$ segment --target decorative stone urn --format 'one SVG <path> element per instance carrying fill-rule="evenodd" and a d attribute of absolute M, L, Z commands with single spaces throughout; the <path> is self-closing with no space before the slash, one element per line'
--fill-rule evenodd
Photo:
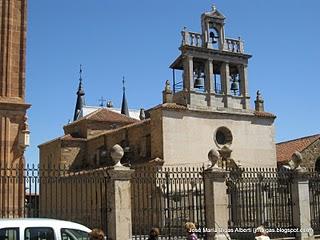
<path fill-rule="evenodd" d="M 122 167 L 123 166 L 120 162 L 120 161 L 122 158 L 124 154 L 124 150 L 123 149 L 120 145 L 117 144 L 115 145 L 111 148 L 110 154 L 113 161 L 114 166 L 118 166 Z"/>
<path fill-rule="evenodd" d="M 217 164 L 220 157 L 220 155 L 218 151 L 214 149 L 211 149 L 208 153 L 208 158 L 211 163 L 210 169 L 211 168 L 218 168 L 218 165 Z"/>

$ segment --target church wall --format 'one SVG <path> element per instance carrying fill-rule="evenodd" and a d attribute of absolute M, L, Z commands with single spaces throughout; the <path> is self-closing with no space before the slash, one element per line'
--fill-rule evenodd
<path fill-rule="evenodd" d="M 161 109 L 156 109 L 150 112 L 151 124 L 151 159 L 159 158 L 162 159 L 164 158 L 163 149 L 163 122 L 162 113 Z"/>
<path fill-rule="evenodd" d="M 81 121 L 73 123 L 64 126 L 64 132 L 67 136 L 67 134 L 76 135 L 74 134 L 78 135 L 78 137 L 86 138 L 87 136 L 87 126 L 86 121 Z"/>
<path fill-rule="evenodd" d="M 276 154 L 274 138 L 274 128 L 272 124 L 273 119 L 263 119 L 252 116 L 224 114 L 204 112 L 176 112 L 163 110 L 163 123 L 164 143 L 163 148 L 165 165 L 178 164 L 208 164 L 207 155 L 211 148 L 219 149 L 218 145 L 215 140 L 215 133 L 218 128 L 223 126 L 228 128 L 231 132 L 233 136 L 233 141 L 230 147 L 233 151 L 231 156 L 237 163 L 240 162 L 243 167 L 276 167 Z"/>
<path fill-rule="evenodd" d="M 87 138 L 91 138 L 96 136 L 99 135 L 107 130 L 115 129 L 129 124 L 127 123 L 120 123 L 96 121 L 88 121 L 87 126 Z"/>
<path fill-rule="evenodd" d="M 320 157 L 320 139 L 319 139 L 316 141 L 301 152 L 303 159 L 303 161 L 301 165 L 302 167 L 313 168 L 315 167 L 315 163 L 318 157 Z"/>
<path fill-rule="evenodd" d="M 40 166 L 45 166 L 43 167 L 52 166 L 59 166 L 59 164 L 65 165 L 64 164 L 66 163 L 61 161 L 61 140 L 59 139 L 57 139 L 50 142 L 39 146 L 40 162 Z"/>
<path fill-rule="evenodd" d="M 86 142 L 84 141 L 78 140 L 80 141 L 74 140 L 63 140 L 61 146 L 61 164 L 68 166 L 75 169 L 79 168 L 83 165 L 86 151 Z"/>
<path fill-rule="evenodd" d="M 86 161 L 90 167 L 97 167 L 105 164 L 109 164 L 111 160 L 110 153 L 111 149 L 115 144 L 119 144 L 124 148 L 127 143 L 129 147 L 128 159 L 132 163 L 139 162 L 142 160 L 146 160 L 146 158 L 150 156 L 150 149 L 147 149 L 147 139 L 150 134 L 150 121 L 145 121 L 144 123 L 131 126 L 127 128 L 124 128 L 113 130 L 107 133 L 88 140 L 87 147 L 87 152 Z M 105 160 L 100 155 L 102 149 L 105 148 L 107 152 Z"/>

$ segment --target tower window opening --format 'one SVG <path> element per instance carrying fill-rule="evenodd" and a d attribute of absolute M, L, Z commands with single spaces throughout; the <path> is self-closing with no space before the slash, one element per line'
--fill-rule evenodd
<path fill-rule="evenodd" d="M 196 64 L 194 69 L 193 76 L 194 76 L 193 79 L 194 80 L 193 82 L 195 91 L 200 92 L 204 92 L 205 90 L 204 86 L 205 76 L 204 71 L 204 67 L 202 63 L 198 63 L 200 64 Z"/>
<path fill-rule="evenodd" d="M 213 47 L 213 48 L 217 48 L 219 47 L 218 44 L 219 34 L 216 28 L 215 28 L 213 23 L 209 23 L 209 42 L 211 42 L 211 43 Z"/>
<path fill-rule="evenodd" d="M 241 95 L 240 86 L 240 74 L 237 72 L 235 72 L 230 74 L 230 90 L 232 95 L 235 96 L 239 96 Z"/>
<path fill-rule="evenodd" d="M 172 76 L 173 80 L 172 78 L 173 86 L 173 92 L 175 93 L 180 91 L 183 90 L 183 71 L 179 69 L 173 69 Z"/>
<path fill-rule="evenodd" d="M 214 90 L 216 94 L 223 94 L 222 81 L 221 77 L 221 73 L 220 69 L 221 67 L 221 63 L 218 62 L 214 62 L 213 65 L 213 82 Z"/>
<path fill-rule="evenodd" d="M 221 82 L 221 76 L 220 74 L 216 74 L 215 72 L 214 77 L 214 81 L 215 93 L 219 94 L 223 94 Z"/>

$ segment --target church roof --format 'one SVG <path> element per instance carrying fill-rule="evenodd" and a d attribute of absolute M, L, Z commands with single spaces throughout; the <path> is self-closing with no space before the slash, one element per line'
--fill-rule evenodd
<path fill-rule="evenodd" d="M 277 160 L 279 163 L 288 161 L 291 159 L 292 155 L 295 151 L 297 151 L 301 152 L 312 144 L 317 140 L 320 139 L 320 134 L 315 134 L 317 135 L 308 136 L 283 142 L 281 142 L 276 144 L 276 148 Z"/>
<path fill-rule="evenodd" d="M 70 125 L 75 124 L 81 121 L 89 120 L 96 121 L 112 122 L 131 123 L 137 122 L 138 120 L 133 118 L 127 117 L 127 116 L 113 111 L 106 108 L 100 108 L 95 111 L 69 124 Z"/>
<path fill-rule="evenodd" d="M 104 108 L 117 113 L 121 114 L 121 108 L 108 107 L 94 106 L 84 106 L 82 109 L 82 115 L 85 116 L 92 113 L 93 112 L 99 109 Z M 140 110 L 138 109 L 129 109 L 129 114 L 131 119 L 132 118 L 138 120 L 140 120 L 139 116 L 140 114 Z"/>

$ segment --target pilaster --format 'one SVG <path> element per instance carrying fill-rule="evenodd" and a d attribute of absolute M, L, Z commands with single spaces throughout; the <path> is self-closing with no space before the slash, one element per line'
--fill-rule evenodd
<path fill-rule="evenodd" d="M 309 187 L 308 172 L 303 172 L 295 171 L 291 186 L 292 188 L 292 194 L 293 216 L 293 225 L 303 231 L 296 233 L 296 240 L 307 240 L 313 239 L 313 233 L 305 230 L 311 229 L 310 203 L 309 194 Z"/>
<path fill-rule="evenodd" d="M 185 90 L 186 88 L 188 91 L 192 91 L 194 90 L 193 81 L 193 57 L 189 55 L 186 55 L 185 57 L 184 55 L 183 62 L 184 73 L 183 78 L 184 83 L 183 85 Z"/>
<path fill-rule="evenodd" d="M 107 205 L 109 209 L 107 220 L 108 219 L 107 227 L 108 229 L 108 239 L 117 240 L 132 239 L 132 226 L 131 203 L 131 188 L 130 181 L 132 174 L 135 171 L 123 166 L 114 166 L 107 170 L 107 175 L 109 176 L 109 180 L 107 184 L 107 187 L 109 195 L 107 201 Z"/>
<path fill-rule="evenodd" d="M 205 195 L 205 203 L 206 227 L 209 229 L 213 229 L 216 231 L 207 233 L 207 240 L 226 240 L 230 239 L 230 238 L 227 232 L 228 226 L 228 201 L 226 181 L 227 176 L 228 172 L 221 169 L 217 167 L 213 167 L 204 171 Z"/>
<path fill-rule="evenodd" d="M 229 63 L 225 62 L 224 62 L 221 67 L 221 83 L 224 96 L 224 107 L 227 108 L 229 106 L 228 97 L 231 93 L 230 92 L 230 76 L 229 67 Z"/>

